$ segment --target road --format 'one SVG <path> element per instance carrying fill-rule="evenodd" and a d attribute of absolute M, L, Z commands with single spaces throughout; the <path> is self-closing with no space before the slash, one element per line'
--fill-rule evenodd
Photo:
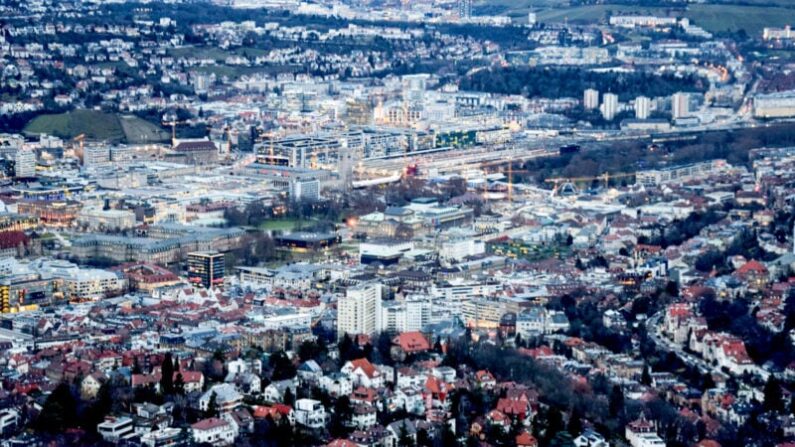
<path fill-rule="evenodd" d="M 722 373 L 718 371 L 711 365 L 699 357 L 685 351 L 681 347 L 659 333 L 660 321 L 664 312 L 660 311 L 646 320 L 646 328 L 649 338 L 660 348 L 668 352 L 672 352 L 680 358 L 683 362 L 689 366 L 693 366 L 698 368 L 700 373 L 705 374 L 715 371 Z"/>

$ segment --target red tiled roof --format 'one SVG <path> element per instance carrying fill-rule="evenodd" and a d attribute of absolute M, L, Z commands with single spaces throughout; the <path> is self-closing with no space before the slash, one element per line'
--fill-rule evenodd
<path fill-rule="evenodd" d="M 393 343 L 399 346 L 405 353 L 417 353 L 426 351 L 430 349 L 430 345 L 426 338 L 419 332 L 413 331 L 415 332 L 405 332 L 400 334 L 393 339 Z"/>
<path fill-rule="evenodd" d="M 216 428 L 225 426 L 229 424 L 228 422 L 222 419 L 216 418 L 207 418 L 191 425 L 192 428 L 196 430 L 210 430 Z"/>
<path fill-rule="evenodd" d="M 527 431 L 524 431 L 515 438 L 515 442 L 518 447 L 534 447 L 538 445 L 538 441 Z"/>
<path fill-rule="evenodd" d="M 364 374 L 371 379 L 375 377 L 378 373 L 377 369 L 365 358 L 353 360 L 351 362 L 354 371 L 357 369 L 361 369 Z"/>

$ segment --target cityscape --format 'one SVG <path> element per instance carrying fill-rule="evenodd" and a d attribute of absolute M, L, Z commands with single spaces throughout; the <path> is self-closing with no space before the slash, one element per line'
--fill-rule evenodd
<path fill-rule="evenodd" d="M 0 447 L 42 446 L 610 447 L 795 447 L 795 30 L 795 1 L 779 0 L 0 0 Z"/>

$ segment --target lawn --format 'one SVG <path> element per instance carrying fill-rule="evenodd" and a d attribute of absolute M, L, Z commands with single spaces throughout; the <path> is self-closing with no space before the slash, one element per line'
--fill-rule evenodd
<path fill-rule="evenodd" d="M 274 219 L 272 220 L 267 220 L 259 225 L 259 229 L 270 231 L 291 231 L 303 224 L 309 222 L 298 219 Z"/>
<path fill-rule="evenodd" d="M 93 110 L 79 109 L 67 113 L 48 115 L 40 115 L 27 124 L 24 130 L 25 134 L 34 135 L 44 133 L 67 139 L 70 139 L 85 133 L 87 140 L 100 140 L 114 142 L 119 142 L 125 140 L 125 133 L 120 121 L 116 115 Z"/>
<path fill-rule="evenodd" d="M 764 27 L 780 27 L 795 23 L 795 9 L 778 7 L 771 7 L 736 5 L 713 5 L 699 4 L 689 6 L 686 15 L 693 22 L 711 32 L 732 32 L 744 29 L 750 36 L 760 36 Z"/>
<path fill-rule="evenodd" d="M 170 134 L 158 126 L 135 116 L 129 115 L 118 117 L 126 137 L 127 142 L 132 144 L 139 143 L 148 143 L 168 141 Z"/>
<path fill-rule="evenodd" d="M 611 14 L 619 13 L 634 14 L 650 14 L 664 16 L 674 15 L 687 17 L 695 24 L 711 32 L 735 32 L 743 28 L 749 35 L 759 35 L 764 27 L 779 27 L 790 24 L 795 24 L 795 2 L 780 1 L 766 2 L 759 1 L 741 4 L 732 3 L 728 0 L 722 4 L 687 4 L 686 9 L 642 6 L 633 6 L 609 4 L 569 7 L 558 7 L 546 0 L 521 0 L 517 1 L 503 0 L 488 1 L 482 0 L 476 5 L 516 17 L 523 17 L 530 11 L 536 11 L 539 22 L 552 22 L 595 23 L 605 19 Z"/>
<path fill-rule="evenodd" d="M 80 109 L 60 114 L 40 115 L 29 122 L 23 131 L 29 135 L 37 135 L 43 133 L 60 137 L 66 139 L 71 139 L 84 133 L 88 140 L 105 141 L 116 143 L 120 142 L 135 143 L 162 142 L 168 139 L 168 133 L 156 125 L 131 115 L 124 116 L 94 110 Z"/>

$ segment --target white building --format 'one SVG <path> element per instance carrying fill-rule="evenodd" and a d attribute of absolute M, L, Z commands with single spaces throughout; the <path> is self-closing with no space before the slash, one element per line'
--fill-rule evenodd
<path fill-rule="evenodd" d="M 635 99 L 634 109 L 636 118 L 644 120 L 649 118 L 651 111 L 651 102 L 650 98 L 644 96 L 640 96 Z"/>
<path fill-rule="evenodd" d="M 594 89 L 587 89 L 584 91 L 583 106 L 584 108 L 590 110 L 597 109 L 599 106 L 599 91 Z"/>
<path fill-rule="evenodd" d="M 662 17 L 643 15 L 622 15 L 620 16 L 611 16 L 609 19 L 609 24 L 613 26 L 632 28 L 637 27 L 659 27 L 668 26 L 668 27 L 677 25 L 677 19 L 674 17 Z"/>
<path fill-rule="evenodd" d="M 47 261 L 38 266 L 38 271 L 50 273 L 54 277 L 63 279 L 64 285 L 64 291 L 69 297 L 90 298 L 101 298 L 126 291 L 127 281 L 120 272 L 115 272 L 99 269 L 83 268 L 67 261 Z"/>
<path fill-rule="evenodd" d="M 432 313 L 432 302 L 429 297 L 417 296 L 413 296 L 402 300 L 391 301 L 386 303 L 382 303 L 381 320 L 381 331 L 399 332 L 420 331 L 427 325 L 431 323 Z"/>
<path fill-rule="evenodd" d="M 97 425 L 97 432 L 106 442 L 115 443 L 132 438 L 136 435 L 134 428 L 133 419 L 125 416 L 126 417 L 106 417 L 105 421 Z"/>
<path fill-rule="evenodd" d="M 755 96 L 753 102 L 753 112 L 755 117 L 760 118 L 773 118 L 790 117 L 795 116 L 795 90 L 787 91 Z"/>
<path fill-rule="evenodd" d="M 83 165 L 87 168 L 91 168 L 106 164 L 110 161 L 110 148 L 104 144 L 102 145 L 88 145 L 83 148 Z"/>
<path fill-rule="evenodd" d="M 445 242 L 440 246 L 439 255 L 440 260 L 454 263 L 462 260 L 468 257 L 479 255 L 485 253 L 485 243 L 481 240 L 470 238 L 461 239 Z"/>
<path fill-rule="evenodd" d="M 625 429 L 625 437 L 632 447 L 665 447 L 666 443 L 656 434 L 656 423 L 647 420 L 642 413 L 641 417 L 637 420 L 630 422 Z"/>
<path fill-rule="evenodd" d="M 193 441 L 198 444 L 202 444 L 206 443 L 215 446 L 222 446 L 233 445 L 238 433 L 235 425 L 223 419 L 217 418 L 208 418 L 191 425 L 191 430 Z"/>
<path fill-rule="evenodd" d="M 20 147 L 15 154 L 15 177 L 25 178 L 36 177 L 36 155 L 34 151 L 25 147 Z"/>
<path fill-rule="evenodd" d="M 340 396 L 349 395 L 353 392 L 353 381 L 347 376 L 340 373 L 334 373 L 321 377 L 318 382 L 320 389 L 332 396 L 336 397 Z"/>
<path fill-rule="evenodd" d="M 683 118 L 689 116 L 690 112 L 689 109 L 689 94 L 681 92 L 672 95 L 672 118 L 675 119 Z"/>
<path fill-rule="evenodd" d="M 319 401 L 305 398 L 296 400 L 294 408 L 296 423 L 311 428 L 315 429 L 324 427 L 326 422 L 326 413 L 322 403 Z"/>
<path fill-rule="evenodd" d="M 88 229 L 93 231 L 100 230 L 110 230 L 115 231 L 124 230 L 132 228 L 136 225 L 136 217 L 134 212 L 130 210 L 107 209 L 103 209 L 99 207 L 86 207 L 81 210 L 77 217 L 78 224 L 85 225 Z"/>
<path fill-rule="evenodd" d="M 298 202 L 304 201 L 315 202 L 320 199 L 320 181 L 316 179 L 298 179 L 290 182 L 289 187 L 289 195 L 291 200 Z"/>
<path fill-rule="evenodd" d="M 206 412 L 213 395 L 215 395 L 215 399 L 218 410 L 222 413 L 232 411 L 238 408 L 242 404 L 243 397 L 235 388 L 232 384 L 222 383 L 213 386 L 204 393 L 199 400 L 199 409 Z"/>
<path fill-rule="evenodd" d="M 354 335 L 359 334 L 366 334 L 371 335 L 381 330 L 382 285 L 374 282 L 348 288 L 345 297 L 340 298 L 337 305 L 337 325 L 338 337 L 342 338 L 346 334 Z"/>
<path fill-rule="evenodd" d="M 603 96 L 603 102 L 601 107 L 601 111 L 604 118 L 609 121 L 614 119 L 618 111 L 618 96 L 612 93 L 605 93 Z"/>
<path fill-rule="evenodd" d="M 19 423 L 20 419 L 19 412 L 14 409 L 9 408 L 0 410 L 0 436 L 16 428 Z"/>
<path fill-rule="evenodd" d="M 788 25 L 783 28 L 777 28 L 765 27 L 763 30 L 763 40 L 788 40 L 795 39 L 795 34 L 789 25 Z"/>

